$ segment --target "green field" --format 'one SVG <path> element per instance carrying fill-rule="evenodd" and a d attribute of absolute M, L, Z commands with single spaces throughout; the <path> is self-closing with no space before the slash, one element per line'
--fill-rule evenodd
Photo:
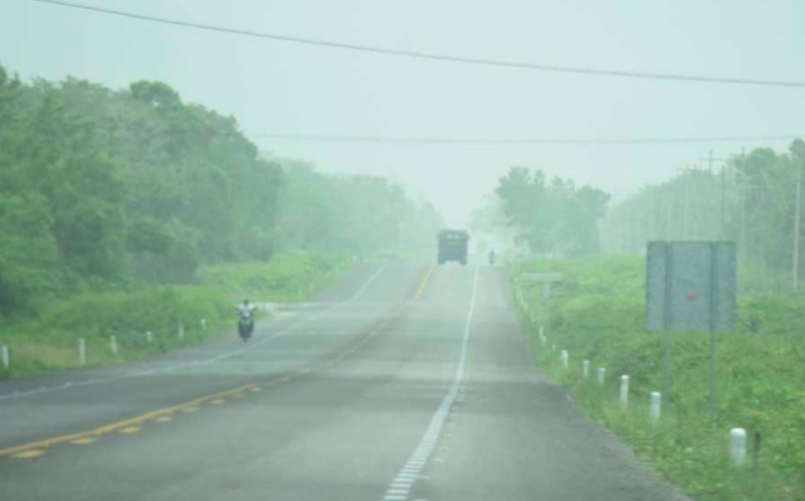
<path fill-rule="evenodd" d="M 648 411 L 649 393 L 661 390 L 662 335 L 644 330 L 644 262 L 641 258 L 609 257 L 578 261 L 548 261 L 524 263 L 511 268 L 512 286 L 521 288 L 526 306 L 520 310 L 525 331 L 530 337 L 539 366 L 551 379 L 566 387 L 589 418 L 603 424 L 632 446 L 637 454 L 686 493 L 701 501 L 805 499 L 805 322 L 805 296 L 745 294 L 739 297 L 739 322 L 734 332 L 717 335 L 718 411 L 712 419 L 708 410 L 708 333 L 674 333 L 672 402 L 663 404 L 661 422 L 655 427 L 650 423 Z M 554 287 L 550 306 L 540 305 L 541 289 L 518 283 L 518 277 L 525 271 L 562 271 L 565 281 Z M 747 465 L 739 470 L 730 466 L 727 437 L 731 427 L 744 427 L 749 437 Z M 629 409 L 622 411 L 618 402 L 618 378 L 625 373 L 630 377 Z M 598 367 L 606 367 L 606 383 L 600 387 L 595 378 Z M 559 361 L 561 349 L 569 350 L 569 369 L 565 370 Z M 547 342 L 542 348 L 537 335 L 539 326 L 544 324 Z M 590 377 L 586 381 L 582 375 L 582 362 L 590 359 Z M 753 459 L 757 433 L 761 437 L 756 463 Z M 748 279 L 741 271 L 739 281 Z"/>
<path fill-rule="evenodd" d="M 197 285 L 142 287 L 135 290 L 85 294 L 45 305 L 36 316 L 17 318 L 3 323 L 0 329 L 0 345 L 8 345 L 11 355 L 11 369 L 5 372 L 0 366 L 0 377 L 4 377 L 79 366 L 78 339 L 85 338 L 87 366 L 95 366 L 139 359 L 175 348 L 191 345 L 221 334 L 233 327 L 235 304 L 246 297 L 255 302 L 295 302 L 308 299 L 324 288 L 353 262 L 344 258 L 304 253 L 278 255 L 269 262 L 253 262 L 202 268 L 197 273 Z M 110 344 L 110 336 L 116 336 L 119 355 L 113 356 Z M 146 331 L 152 332 L 152 343 L 147 343 Z"/>

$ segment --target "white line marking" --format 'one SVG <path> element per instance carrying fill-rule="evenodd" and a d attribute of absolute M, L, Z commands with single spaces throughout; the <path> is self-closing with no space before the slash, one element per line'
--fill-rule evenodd
<path fill-rule="evenodd" d="M 104 383 L 108 383 L 174 371 L 218 362 L 241 354 L 256 347 L 260 346 L 285 335 L 294 329 L 307 324 L 319 318 L 337 308 L 345 305 L 355 300 L 388 266 L 383 265 L 363 284 L 356 294 L 344 301 L 333 303 L 327 308 L 307 318 L 294 322 L 272 335 L 250 343 L 243 347 L 206 359 L 176 364 L 159 369 L 151 369 L 133 373 L 98 379 L 91 379 L 75 382 L 69 381 L 57 386 L 41 387 L 25 391 L 14 391 L 0 396 L 0 401 L 9 399 L 59 391 L 73 387 L 87 386 Z"/>
<path fill-rule="evenodd" d="M 350 299 L 350 301 L 354 301 L 369 287 L 382 272 L 386 269 L 387 265 L 383 265 L 371 276 L 367 282 L 363 284 L 363 285 Z"/>
<path fill-rule="evenodd" d="M 427 429 L 420 442 L 409 459 L 401 469 L 396 478 L 407 473 L 419 475 L 427 459 L 433 452 L 434 446 L 444 427 L 451 407 L 455 401 L 459 392 L 459 387 L 462 383 L 465 371 L 471 326 L 475 308 L 479 273 L 479 268 L 475 266 L 470 303 L 465 322 L 458 365 L 453 381 L 431 420 Z M 392 499 L 387 494 L 383 499 L 388 500 Z M 396 499 L 406 499 L 404 496 Z"/>

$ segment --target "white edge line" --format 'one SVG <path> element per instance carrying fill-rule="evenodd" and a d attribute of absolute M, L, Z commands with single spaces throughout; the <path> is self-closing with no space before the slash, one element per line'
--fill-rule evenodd
<path fill-rule="evenodd" d="M 479 273 L 479 269 L 476 265 L 474 275 L 470 303 L 464 326 L 459 360 L 454 378 L 443 399 L 433 416 L 420 442 L 415 449 L 413 454 L 401 469 L 396 478 L 406 473 L 415 471 L 419 473 L 432 453 L 436 440 L 440 436 L 445 424 L 449 410 L 456 398 L 459 387 L 464 377 L 471 326 L 475 308 Z M 388 500 L 393 499 L 387 495 L 382 498 Z M 406 499 L 405 496 L 399 499 Z"/>

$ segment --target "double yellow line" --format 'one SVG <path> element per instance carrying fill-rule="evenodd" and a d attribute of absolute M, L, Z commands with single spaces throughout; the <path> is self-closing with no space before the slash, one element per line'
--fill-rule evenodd
<path fill-rule="evenodd" d="M 416 293 L 413 300 L 419 300 L 422 296 L 427 285 L 430 277 L 435 267 L 434 266 L 430 266 L 423 275 Z"/>
<path fill-rule="evenodd" d="M 89 431 L 68 434 L 46 438 L 20 445 L 0 449 L 0 456 L 12 455 L 35 449 L 46 449 L 57 444 L 90 438 L 95 438 L 115 432 L 127 427 L 139 425 L 145 422 L 165 415 L 169 415 L 179 410 L 196 407 L 212 400 L 243 393 L 258 386 L 254 383 L 250 383 L 232 389 L 202 397 L 173 406 L 158 409 L 130 418 L 102 426 Z"/>

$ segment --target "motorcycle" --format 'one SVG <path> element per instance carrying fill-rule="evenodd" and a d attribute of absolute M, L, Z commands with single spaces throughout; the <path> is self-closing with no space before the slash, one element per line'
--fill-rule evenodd
<path fill-rule="evenodd" d="M 241 312 L 239 316 L 238 325 L 238 332 L 241 339 L 245 342 L 251 337 L 254 330 L 254 321 L 251 312 Z"/>
<path fill-rule="evenodd" d="M 490 252 L 489 255 L 489 265 L 491 266 L 495 266 L 496 256 L 494 252 Z"/>

